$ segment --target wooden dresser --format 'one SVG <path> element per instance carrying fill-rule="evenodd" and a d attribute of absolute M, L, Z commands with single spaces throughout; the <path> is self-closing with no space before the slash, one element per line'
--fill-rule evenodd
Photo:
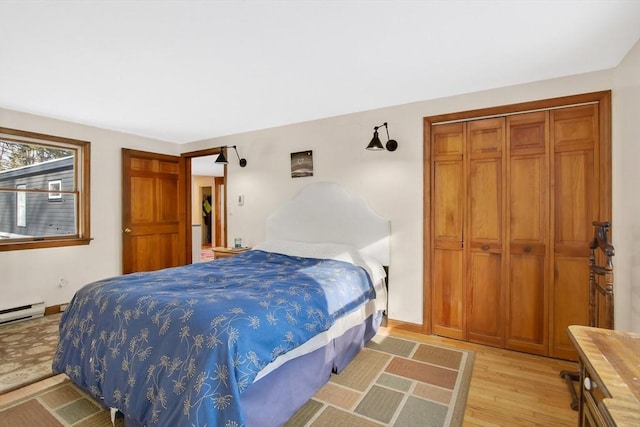
<path fill-rule="evenodd" d="M 578 352 L 580 364 L 580 426 L 640 426 L 640 334 L 623 332 L 605 329 L 574 325 L 569 327 L 569 335 Z"/>

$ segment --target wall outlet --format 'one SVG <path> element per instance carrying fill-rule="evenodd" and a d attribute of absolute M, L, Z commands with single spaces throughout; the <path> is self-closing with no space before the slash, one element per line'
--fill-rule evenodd
<path fill-rule="evenodd" d="M 62 288 L 63 287 L 66 285 L 66 279 L 62 278 L 60 278 L 58 282 L 58 287 Z"/>

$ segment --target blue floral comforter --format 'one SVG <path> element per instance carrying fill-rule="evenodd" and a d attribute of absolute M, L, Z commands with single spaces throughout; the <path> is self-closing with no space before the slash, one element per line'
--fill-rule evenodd
<path fill-rule="evenodd" d="M 62 372 L 109 407 L 115 407 L 144 425 L 173 426 L 240 426 L 245 424 L 239 398 L 261 369 L 281 354 L 288 352 L 331 326 L 336 319 L 376 296 L 368 275 L 363 268 L 341 261 L 293 257 L 254 249 L 234 257 L 152 272 L 129 274 L 92 283 L 79 290 L 63 315 L 60 325 L 60 340 L 53 362 L 54 373 Z"/>

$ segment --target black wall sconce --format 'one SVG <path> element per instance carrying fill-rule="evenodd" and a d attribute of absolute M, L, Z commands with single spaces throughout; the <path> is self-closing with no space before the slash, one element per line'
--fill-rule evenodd
<path fill-rule="evenodd" d="M 216 157 L 215 163 L 224 164 L 228 164 L 228 161 L 225 155 L 226 148 L 233 148 L 235 151 L 238 158 L 240 167 L 245 167 L 247 164 L 247 160 L 244 158 L 240 158 L 236 145 L 232 146 L 220 147 L 221 149 L 220 153 L 217 158 Z"/>
<path fill-rule="evenodd" d="M 388 126 L 387 121 L 381 125 L 374 127 L 374 134 L 372 140 L 366 148 L 367 150 L 371 150 L 375 151 L 384 150 L 386 145 L 387 151 L 394 151 L 398 148 L 398 144 L 396 140 L 390 139 L 388 130 Z M 382 126 L 386 129 L 387 137 L 387 141 L 385 146 L 383 146 L 379 138 L 378 131 Z"/>

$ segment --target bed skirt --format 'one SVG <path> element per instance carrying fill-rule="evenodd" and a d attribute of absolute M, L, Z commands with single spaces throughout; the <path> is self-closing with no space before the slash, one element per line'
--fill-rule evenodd
<path fill-rule="evenodd" d="M 251 385 L 241 396 L 240 401 L 246 420 L 246 427 L 275 427 L 284 425 L 290 417 L 312 397 L 314 393 L 328 381 L 332 373 L 340 373 L 357 354 L 364 345 L 377 333 L 383 317 L 382 312 L 377 312 L 367 318 L 365 322 L 348 330 L 340 336 L 334 339 L 330 343 L 307 354 L 288 361 Z M 125 418 L 125 427 L 142 427 L 134 420 Z"/>

